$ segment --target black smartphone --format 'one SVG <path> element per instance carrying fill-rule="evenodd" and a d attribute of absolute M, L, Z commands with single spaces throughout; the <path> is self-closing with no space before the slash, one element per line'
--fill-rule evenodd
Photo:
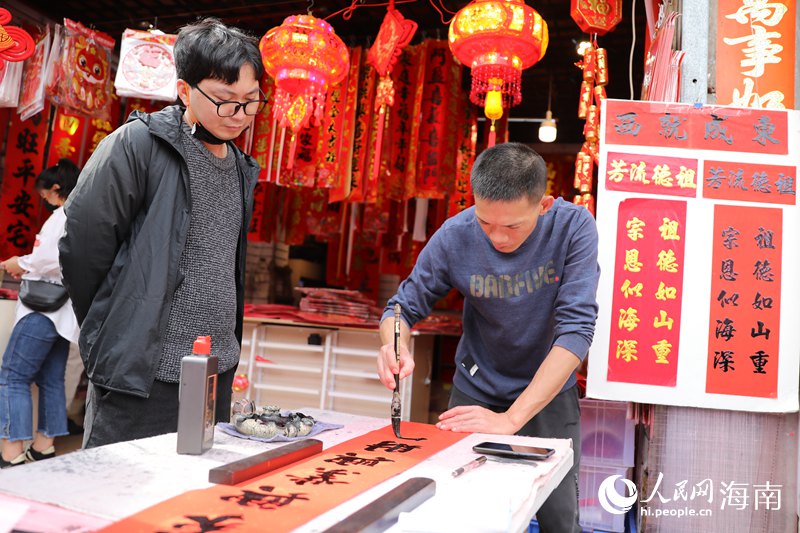
<path fill-rule="evenodd" d="M 473 446 L 473 452 L 511 458 L 537 460 L 543 460 L 553 455 L 554 450 L 550 448 L 516 445 L 494 442 L 483 442 Z"/>

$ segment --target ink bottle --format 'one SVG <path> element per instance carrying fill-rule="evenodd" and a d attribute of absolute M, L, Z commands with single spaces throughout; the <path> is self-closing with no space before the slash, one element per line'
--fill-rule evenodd
<path fill-rule="evenodd" d="M 182 454 L 201 454 L 213 447 L 217 389 L 218 357 L 211 354 L 211 336 L 198 336 L 193 345 L 193 354 L 182 357 L 180 374 L 177 443 L 177 453 Z"/>

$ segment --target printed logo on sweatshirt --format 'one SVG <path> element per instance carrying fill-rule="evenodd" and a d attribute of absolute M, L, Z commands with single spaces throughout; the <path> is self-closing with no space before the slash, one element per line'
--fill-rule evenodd
<path fill-rule="evenodd" d="M 500 298 L 517 297 L 525 293 L 531 294 L 545 285 L 550 285 L 559 282 L 551 259 L 546 265 L 515 274 L 488 274 L 484 275 L 474 274 L 470 276 L 470 296 L 478 298 Z"/>

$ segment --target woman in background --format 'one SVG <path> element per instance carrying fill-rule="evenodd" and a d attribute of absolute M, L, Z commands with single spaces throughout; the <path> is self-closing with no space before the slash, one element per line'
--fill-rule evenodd
<path fill-rule="evenodd" d="M 0 368 L 0 469 L 55 456 L 54 437 L 68 435 L 64 384 L 66 364 L 70 342 L 78 342 L 79 328 L 69 299 L 59 308 L 50 312 L 36 312 L 17 301 L 16 320 Z M 16 279 L 42 280 L 61 284 L 61 272 L 59 263 L 58 242 L 63 233 L 66 219 L 62 206 L 78 181 L 79 168 L 68 159 L 61 159 L 57 165 L 47 168 L 37 177 L 35 186 L 43 200 L 56 208 L 43 225 L 29 255 L 12 257 L 0 263 L 0 267 Z M 39 389 L 38 418 L 38 430 L 33 436 L 31 383 L 36 383 Z M 32 439 L 32 444 L 23 450 L 23 442 Z"/>

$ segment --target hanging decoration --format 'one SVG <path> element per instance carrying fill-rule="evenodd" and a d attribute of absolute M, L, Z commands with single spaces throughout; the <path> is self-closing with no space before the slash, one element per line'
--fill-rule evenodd
<path fill-rule="evenodd" d="M 35 236 L 43 221 L 38 194 L 35 187 L 36 176 L 44 169 L 45 142 L 48 130 L 48 122 L 45 117 L 49 116 L 49 107 L 46 103 L 44 112 L 22 121 L 13 111 L 6 131 L 7 139 L 0 195 L 0 257 L 4 258 L 29 253 L 35 240 Z"/>
<path fill-rule="evenodd" d="M 315 124 L 319 124 L 325 105 L 326 94 L 329 87 L 342 81 L 348 72 L 349 56 L 347 48 L 328 23 L 310 15 L 295 15 L 286 18 L 282 25 L 271 29 L 262 38 L 259 45 L 263 63 L 268 74 L 275 79 L 276 86 L 273 116 L 283 128 L 290 128 L 291 134 L 288 168 L 292 168 L 298 132 L 303 128 L 307 127 L 313 118 Z"/>
<path fill-rule="evenodd" d="M 571 6 L 570 13 L 573 19 L 582 31 L 588 34 L 604 35 L 608 32 L 612 31 L 622 19 L 622 0 L 571 0 Z"/>
<path fill-rule="evenodd" d="M 22 84 L 18 107 L 18 112 L 22 121 L 26 120 L 44 109 L 45 101 L 44 85 L 45 79 L 45 68 L 50 48 L 51 36 L 48 26 L 38 38 L 33 55 L 26 61 L 22 78 Z"/>
<path fill-rule="evenodd" d="M 375 101 L 375 109 L 378 113 L 376 139 L 372 172 L 373 181 L 377 177 L 380 166 L 385 115 L 387 106 L 393 106 L 395 93 L 391 73 L 404 47 L 409 44 L 417 28 L 417 22 L 405 19 L 401 13 L 394 8 L 394 0 L 390 0 L 388 9 L 372 47 L 367 52 L 368 61 L 375 69 L 380 78 L 378 83 Z"/>
<path fill-rule="evenodd" d="M 119 66 L 114 83 L 117 95 L 174 102 L 177 97 L 176 70 L 173 49 L 177 36 L 161 32 L 126 29 L 123 33 L 121 42 Z"/>
<path fill-rule="evenodd" d="M 491 121 L 489 146 L 495 145 L 495 121 L 503 116 L 503 110 L 519 104 L 521 100 L 521 72 L 539 61 L 545 54 L 549 40 L 547 24 L 537 11 L 525 4 L 523 0 L 473 0 L 470 4 L 458 11 L 449 25 L 450 48 L 459 61 L 471 68 L 472 80 L 470 99 L 474 104 L 484 107 L 485 116 Z"/>
<path fill-rule="evenodd" d="M 72 112 L 91 117 L 110 119 L 111 90 L 110 59 L 116 41 L 105 33 L 90 29 L 78 22 L 64 18 L 64 35 L 58 53 L 51 50 L 52 76 L 47 79 L 46 92 L 56 104 Z"/>
<path fill-rule="evenodd" d="M 387 186 L 387 193 L 392 200 L 405 201 L 416 195 L 416 177 L 418 156 L 420 147 L 421 117 L 425 70 L 426 47 L 423 43 L 411 46 L 404 50 L 397 68 L 392 73 L 393 82 L 396 89 L 397 103 L 391 110 L 390 121 L 392 125 L 390 130 Z"/>
<path fill-rule="evenodd" d="M 586 120 L 584 127 L 584 135 L 585 141 L 577 155 L 575 163 L 574 186 L 578 191 L 573 200 L 574 204 L 583 205 L 594 214 L 594 199 L 592 195 L 593 175 L 594 166 L 598 163 L 599 159 L 600 112 L 602 101 L 606 99 L 605 86 L 608 82 L 608 73 L 607 54 L 605 49 L 597 48 L 597 44 L 594 40 L 584 51 L 583 60 L 576 65 L 584 71 L 579 100 L 578 117 Z"/>
<path fill-rule="evenodd" d="M 430 39 L 423 43 L 423 60 L 425 67 L 424 75 L 420 78 L 423 87 L 421 112 L 419 113 L 417 166 L 415 177 L 415 198 L 442 199 L 453 190 L 456 171 L 456 156 L 460 139 L 457 125 L 464 117 L 463 109 L 459 109 L 460 104 L 458 97 L 461 93 L 461 77 L 462 69 L 448 49 L 446 40 Z"/>
<path fill-rule="evenodd" d="M 602 101 L 606 99 L 605 87 L 608 82 L 608 63 L 606 50 L 597 46 L 596 37 L 611 32 L 622 19 L 622 0 L 571 0 L 571 16 L 580 28 L 591 35 L 590 45 L 584 49 L 583 60 L 575 64 L 583 70 L 582 83 L 579 98 L 578 117 L 586 120 L 584 127 L 585 141 L 576 157 L 575 166 L 574 186 L 577 192 L 573 200 L 574 204 L 583 205 L 594 215 L 594 199 L 592 195 L 593 175 L 594 166 L 599 162 L 599 131 L 601 107 Z"/>
<path fill-rule="evenodd" d="M 34 41 L 31 35 L 21 28 L 14 26 L 8 26 L 12 19 L 11 13 L 6 9 L 0 7 L 0 74 L 4 70 L 6 62 L 22 62 L 34 53 L 35 47 Z"/>

